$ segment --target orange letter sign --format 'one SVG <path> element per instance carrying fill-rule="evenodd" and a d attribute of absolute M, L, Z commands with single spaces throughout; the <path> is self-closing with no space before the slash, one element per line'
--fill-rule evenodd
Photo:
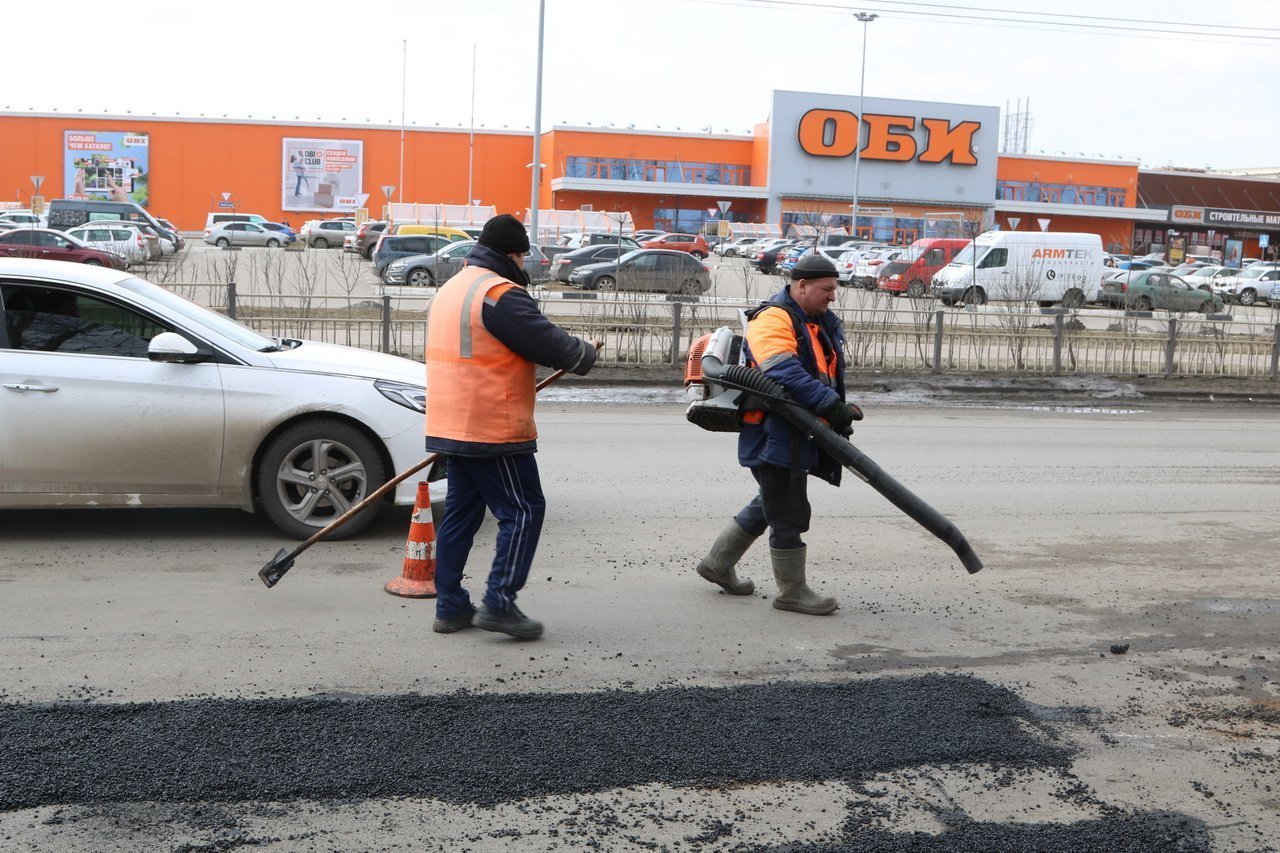
<path fill-rule="evenodd" d="M 798 126 L 798 139 L 801 149 L 811 155 L 829 157 L 846 157 L 852 155 L 858 143 L 859 131 L 858 117 L 845 110 L 811 109 L 801 119 Z"/>
<path fill-rule="evenodd" d="M 916 141 L 910 133 L 915 128 L 915 118 L 899 116 L 866 114 L 862 117 L 868 126 L 868 134 L 867 143 L 861 155 L 864 159 L 906 162 L 913 160 L 917 152 Z"/>
<path fill-rule="evenodd" d="M 929 163 L 941 163 L 949 159 L 954 165 L 977 165 L 977 159 L 973 151 L 973 137 L 982 125 L 975 121 L 962 121 L 952 129 L 948 120 L 924 118 L 921 123 L 928 133 L 928 143 L 926 149 L 920 156 L 919 161 Z"/>

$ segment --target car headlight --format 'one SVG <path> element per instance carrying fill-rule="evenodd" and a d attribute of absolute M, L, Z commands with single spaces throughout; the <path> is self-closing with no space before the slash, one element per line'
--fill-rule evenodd
<path fill-rule="evenodd" d="M 374 384 L 375 388 L 385 397 L 395 403 L 425 414 L 426 391 L 423 387 L 387 380 L 377 380 Z"/>
<path fill-rule="evenodd" d="M 403 270 L 407 265 L 406 261 L 401 260 L 397 260 L 388 265 L 387 269 L 388 271 L 399 270 Z"/>

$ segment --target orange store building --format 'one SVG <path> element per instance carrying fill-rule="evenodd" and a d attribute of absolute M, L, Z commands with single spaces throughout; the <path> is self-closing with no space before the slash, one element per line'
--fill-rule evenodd
<path fill-rule="evenodd" d="M 788 231 L 815 228 L 853 230 L 852 202 L 857 195 L 856 235 L 899 244 L 923 236 L 964 236 L 977 226 L 1016 230 L 1086 231 L 1101 234 L 1105 248 L 1123 253 L 1144 240 L 1153 246 L 1168 232 L 1172 206 L 1198 196 L 1188 191 L 1169 198 L 1142 192 L 1138 163 L 997 153 L 999 110 L 995 107 L 782 91 L 774 92 L 769 117 L 749 135 L 588 127 L 555 127 L 542 134 L 538 206 L 542 210 L 628 211 L 636 228 L 697 231 L 722 215 L 733 223 L 761 223 Z M 201 231 L 209 211 L 233 209 L 295 224 L 364 207 L 376 217 L 388 201 L 463 205 L 473 201 L 524 217 L 531 196 L 532 133 L 523 131 L 288 122 L 284 121 L 0 112 L 0 201 L 26 206 L 34 193 L 31 176 L 43 176 L 43 199 L 81 195 L 106 198 L 113 185 L 185 231 Z M 1230 214 L 1239 222 L 1244 204 L 1233 197 Z"/>

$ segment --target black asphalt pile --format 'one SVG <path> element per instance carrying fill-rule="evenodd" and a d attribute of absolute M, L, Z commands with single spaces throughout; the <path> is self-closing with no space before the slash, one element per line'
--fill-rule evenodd
<path fill-rule="evenodd" d="M 1021 770 L 1057 769 L 1070 779 L 1071 750 L 1057 743 L 1043 715 L 1008 690 L 965 675 L 934 675 L 843 684 L 795 684 L 580 694 L 459 694 L 348 699 L 198 700 L 135 704 L 0 705 L 0 811 L 61 804 L 76 811 L 55 813 L 48 823 L 76 822 L 97 813 L 113 827 L 129 815 L 122 803 L 140 803 L 134 832 L 171 826 L 174 819 L 210 842 L 182 849 L 225 849 L 280 840 L 246 830 L 217 803 L 258 812 L 265 802 L 306 800 L 329 805 L 405 796 L 489 805 L 566 794 L 595 794 L 647 784 L 712 787 L 744 783 L 846 781 L 854 785 L 885 772 L 952 765 L 982 766 L 993 797 Z M 1208 851 L 1206 826 L 1182 815 L 1130 813 L 1096 801 L 1084 786 L 1075 783 L 1060 796 L 1098 807 L 1103 817 L 1068 824 L 979 822 L 957 813 L 940 814 L 941 834 L 894 833 L 873 822 L 882 809 L 851 809 L 841 841 L 775 848 L 802 853 L 911 850 Z M 726 840 L 733 827 L 717 819 L 692 841 Z M 585 837 L 617 831 L 602 818 Z M 176 811 L 164 818 L 150 812 L 165 804 Z M 628 809 L 650 807 L 624 798 Z"/>
<path fill-rule="evenodd" d="M 950 826 L 942 833 L 894 833 L 878 830 L 848 830 L 844 839 L 838 842 L 810 845 L 792 844 L 771 848 L 771 853 L 891 853 L 898 851 L 913 853 L 989 853 L 993 851 L 1034 851 L 1040 853 L 1206 853 L 1211 849 L 1208 830 L 1203 822 L 1175 814 L 1159 813 L 1133 814 L 1117 812 L 1104 819 L 1062 824 L 1047 823 L 999 824 L 973 821 Z"/>
<path fill-rule="evenodd" d="M 654 783 L 713 786 L 736 782 L 854 780 L 904 767 L 945 764 L 986 764 L 1017 767 L 1066 766 L 1069 751 L 1031 733 L 1032 714 L 1014 693 L 975 678 L 956 675 L 930 675 L 917 678 L 862 681 L 842 685 L 785 683 L 731 688 L 677 688 L 647 692 L 410 696 L 353 699 L 200 700 L 137 704 L 0 705 L 0 809 L 112 801 L 277 801 L 301 799 L 356 800 L 409 796 L 485 804 Z"/>

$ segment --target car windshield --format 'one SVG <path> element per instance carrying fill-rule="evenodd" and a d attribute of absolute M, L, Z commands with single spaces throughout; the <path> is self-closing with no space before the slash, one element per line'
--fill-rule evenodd
<path fill-rule="evenodd" d="M 903 252 L 896 260 L 909 264 L 913 263 L 921 257 L 927 251 L 927 247 L 922 247 L 912 246 Z"/>
<path fill-rule="evenodd" d="M 1273 266 L 1269 266 L 1257 265 L 1245 270 L 1240 274 L 1240 278 L 1245 279 L 1259 279 L 1266 273 L 1278 268 Z"/>
<path fill-rule="evenodd" d="M 973 265 L 975 250 L 981 251 L 984 255 L 989 247 L 985 246 L 978 246 L 971 242 L 963 248 L 954 258 L 951 263 L 954 265 Z"/>
<path fill-rule="evenodd" d="M 138 278 L 126 278 L 119 285 L 138 295 L 163 305 L 167 308 L 246 347 L 259 351 L 277 349 L 276 342 L 222 315 L 201 306 L 183 297 Z"/>

